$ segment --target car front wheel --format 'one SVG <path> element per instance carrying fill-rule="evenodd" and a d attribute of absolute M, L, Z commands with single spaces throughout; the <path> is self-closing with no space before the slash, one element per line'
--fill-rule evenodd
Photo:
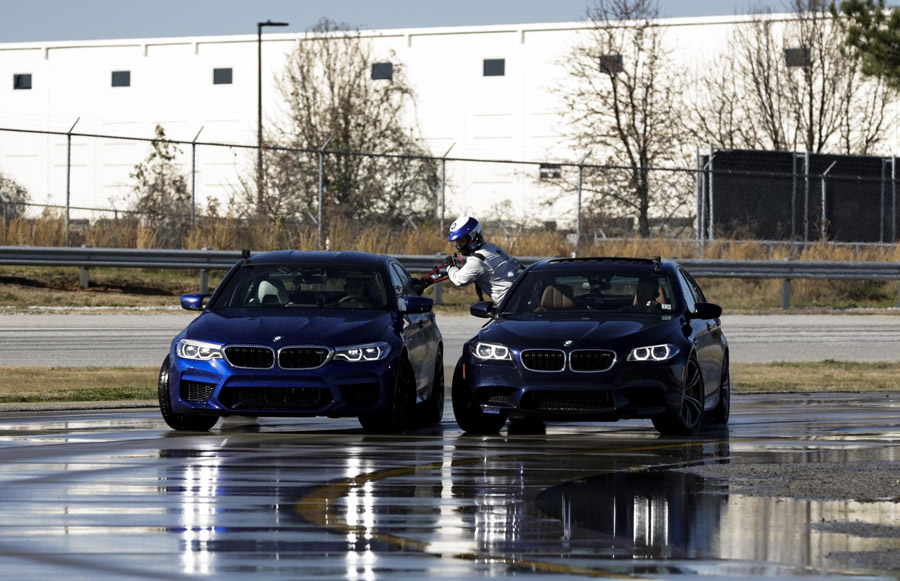
<path fill-rule="evenodd" d="M 389 399 L 387 410 L 380 412 L 368 412 L 360 415 L 358 419 L 362 427 L 369 432 L 394 433 L 402 432 L 412 424 L 415 410 L 416 388 L 414 371 L 408 360 L 404 358 L 399 361 L 393 389 Z"/>
<path fill-rule="evenodd" d="M 170 380 L 170 359 L 167 355 L 160 369 L 158 381 L 158 397 L 161 414 L 167 425 L 176 430 L 183 431 L 209 431 L 218 421 L 218 416 L 191 416 L 177 413 L 173 411 L 171 403 Z"/>
<path fill-rule="evenodd" d="M 487 414 L 483 412 L 479 404 L 474 399 L 463 377 L 463 363 L 461 359 L 457 364 L 453 375 L 452 392 L 452 401 L 454 414 L 458 425 L 464 432 L 476 434 L 488 434 L 498 432 L 506 422 L 507 416 L 506 411 L 498 414 Z"/>
<path fill-rule="evenodd" d="M 427 424 L 432 424 L 439 423 L 443 417 L 445 394 L 445 388 L 442 350 L 439 349 L 434 364 L 434 372 L 431 395 L 421 404 L 423 421 Z"/>
<path fill-rule="evenodd" d="M 727 353 L 723 361 L 721 380 L 720 385 L 719 399 L 715 408 L 706 413 L 704 419 L 705 423 L 714 426 L 724 426 L 728 424 L 730 413 L 730 397 L 731 393 L 729 363 Z"/>
<path fill-rule="evenodd" d="M 682 402 L 677 412 L 672 412 L 653 418 L 653 423 L 656 429 L 663 435 L 691 435 L 696 433 L 703 419 L 704 385 L 701 370 L 695 358 L 691 356 L 687 365 Z"/>

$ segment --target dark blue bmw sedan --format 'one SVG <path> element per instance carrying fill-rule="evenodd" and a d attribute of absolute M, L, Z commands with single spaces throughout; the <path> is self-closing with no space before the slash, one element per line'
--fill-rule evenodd
<path fill-rule="evenodd" d="M 442 338 L 435 322 L 431 299 L 418 296 L 409 273 L 391 257 L 354 252 L 315 252 L 277 251 L 245 257 L 229 271 L 204 307 L 203 302 L 209 295 L 184 295 L 181 300 L 183 308 L 202 311 L 174 340 L 160 370 L 158 386 L 160 410 L 167 424 L 177 430 L 209 430 L 222 415 L 358 417 L 364 429 L 375 431 L 400 431 L 416 421 L 437 422 L 442 418 L 444 398 Z"/>
<path fill-rule="evenodd" d="M 465 346 L 455 370 L 452 387 L 453 409 L 458 423 L 464 431 L 480 433 L 498 432 L 508 418 L 543 421 L 613 421 L 625 418 L 649 418 L 661 434 L 693 434 L 703 423 L 726 424 L 730 408 L 730 387 L 727 342 L 720 327 L 721 308 L 708 302 L 694 279 L 675 262 L 652 259 L 610 258 L 580 258 L 543 261 L 530 267 L 519 278 L 495 311 L 489 303 L 477 303 L 470 308 L 473 315 L 492 319 Z"/>

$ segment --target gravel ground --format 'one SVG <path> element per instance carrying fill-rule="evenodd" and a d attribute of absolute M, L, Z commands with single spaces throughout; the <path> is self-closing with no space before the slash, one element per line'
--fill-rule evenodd
<path fill-rule="evenodd" d="M 900 466 L 885 462 L 859 462 L 791 463 L 747 463 L 704 465 L 681 470 L 707 478 L 727 480 L 729 494 L 733 493 L 748 496 L 759 496 L 818 501 L 900 502 Z M 828 553 L 828 557 L 849 566 L 867 569 L 900 571 L 900 526 L 888 526 L 856 521 L 832 521 L 812 523 L 809 528 L 818 531 L 871 539 L 896 539 L 898 547 L 875 551 Z"/>

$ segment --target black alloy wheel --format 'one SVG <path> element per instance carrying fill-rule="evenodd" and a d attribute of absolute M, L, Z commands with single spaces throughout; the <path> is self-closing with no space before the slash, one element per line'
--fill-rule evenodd
<path fill-rule="evenodd" d="M 478 402 L 474 400 L 463 377 L 463 362 L 461 358 L 455 367 L 451 392 L 453 409 L 457 424 L 464 432 L 472 434 L 488 434 L 497 433 L 506 422 L 508 412 L 501 412 L 497 414 L 487 414 L 483 412 Z"/>
<path fill-rule="evenodd" d="M 682 403 L 677 413 L 671 413 L 656 417 L 652 420 L 655 427 L 662 435 L 692 435 L 697 432 L 703 419 L 704 385 L 700 367 L 695 358 L 691 357 L 687 364 Z"/>
<path fill-rule="evenodd" d="M 442 349 L 439 348 L 434 364 L 435 366 L 431 394 L 421 405 L 423 413 L 422 416 L 424 424 L 431 424 L 440 423 L 443 416 L 445 401 L 445 386 Z"/>
<path fill-rule="evenodd" d="M 201 415 L 191 416 L 177 413 L 172 410 L 169 375 L 170 371 L 170 357 L 167 355 L 160 369 L 158 383 L 158 397 L 161 414 L 167 425 L 176 430 L 183 431 L 208 431 L 218 422 L 218 416 L 211 416 Z"/>
<path fill-rule="evenodd" d="M 368 412 L 361 414 L 358 419 L 363 428 L 368 432 L 385 433 L 398 433 L 408 428 L 412 424 L 415 411 L 416 385 L 414 370 L 405 355 L 399 362 L 394 384 L 394 388 L 390 398 L 388 409 L 382 412 Z"/>

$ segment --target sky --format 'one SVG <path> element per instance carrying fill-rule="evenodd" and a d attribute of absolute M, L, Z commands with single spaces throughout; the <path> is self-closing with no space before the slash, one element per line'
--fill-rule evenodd
<path fill-rule="evenodd" d="M 281 32 L 304 32 L 323 17 L 361 29 L 381 29 L 565 22 L 583 20 L 590 0 L 0 0 L 0 43 L 23 42 L 256 34 L 256 22 L 269 20 L 288 22 L 290 26 L 266 30 Z M 775 11 L 784 11 L 788 0 L 658 0 L 663 17 L 687 17 L 744 14 L 760 7 L 768 7 Z"/>

